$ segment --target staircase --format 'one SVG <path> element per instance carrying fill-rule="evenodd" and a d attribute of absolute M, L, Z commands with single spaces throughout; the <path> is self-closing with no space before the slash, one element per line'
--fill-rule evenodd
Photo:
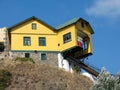
<path fill-rule="evenodd" d="M 74 58 L 70 56 L 66 58 L 68 59 L 66 60 L 70 60 L 68 61 L 75 63 L 83 69 L 85 70 L 96 77 L 99 75 L 99 71 L 97 69 L 95 70 L 96 69 L 92 67 Z"/>

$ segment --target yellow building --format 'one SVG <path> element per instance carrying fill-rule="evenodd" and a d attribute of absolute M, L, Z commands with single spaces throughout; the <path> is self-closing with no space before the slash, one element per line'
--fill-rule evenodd
<path fill-rule="evenodd" d="M 89 23 L 85 20 L 81 18 L 75 18 L 55 28 L 51 26 L 39 19 L 33 16 L 33 17 L 27 19 L 9 28 L 8 27 L 9 35 L 10 51 L 12 52 L 12 56 L 15 57 L 26 57 L 33 58 L 36 62 L 38 61 L 42 61 L 46 63 L 49 63 L 53 65 L 58 66 L 67 70 L 69 69 L 70 71 L 70 67 L 69 63 L 71 63 L 66 59 L 70 56 L 71 56 L 78 59 L 82 59 L 92 54 L 92 41 L 91 36 L 94 32 L 91 27 Z M 64 63 L 64 67 L 63 65 Z"/>

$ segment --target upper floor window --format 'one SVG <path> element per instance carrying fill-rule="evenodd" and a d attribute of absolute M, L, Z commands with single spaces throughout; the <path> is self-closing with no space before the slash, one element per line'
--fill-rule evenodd
<path fill-rule="evenodd" d="M 46 46 L 46 38 L 44 37 L 39 37 L 39 46 Z"/>
<path fill-rule="evenodd" d="M 71 32 L 68 33 L 64 35 L 63 36 L 63 42 L 66 43 L 70 41 L 71 41 Z"/>
<path fill-rule="evenodd" d="M 81 27 L 84 28 L 85 27 L 84 22 L 81 22 Z"/>
<path fill-rule="evenodd" d="M 23 42 L 24 40 L 24 46 L 30 46 L 31 44 L 31 38 L 29 37 L 24 37 L 23 40 L 24 38 Z"/>
<path fill-rule="evenodd" d="M 32 30 L 36 30 L 37 28 L 37 24 L 36 23 L 32 23 Z"/>

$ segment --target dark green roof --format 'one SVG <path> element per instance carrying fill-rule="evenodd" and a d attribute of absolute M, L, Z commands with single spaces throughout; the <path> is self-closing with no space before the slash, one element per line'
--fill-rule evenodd
<path fill-rule="evenodd" d="M 90 24 L 89 23 L 88 21 L 87 23 L 87 21 L 83 19 L 78 17 L 79 18 L 74 18 L 71 20 L 67 22 L 56 27 L 56 30 L 59 30 L 66 27 L 67 26 L 74 24 L 78 21 L 81 20 L 85 22 L 89 25 L 90 29 L 91 34 L 95 33 L 94 32 Z"/>
<path fill-rule="evenodd" d="M 75 18 L 67 22 L 56 27 L 57 30 L 63 28 L 72 24 L 78 21 L 80 18 Z"/>

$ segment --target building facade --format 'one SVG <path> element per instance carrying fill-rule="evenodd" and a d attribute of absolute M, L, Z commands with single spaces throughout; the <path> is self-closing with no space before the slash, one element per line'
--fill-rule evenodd
<path fill-rule="evenodd" d="M 92 55 L 92 41 L 91 36 L 94 32 L 89 23 L 85 20 L 81 18 L 75 18 L 57 27 L 53 27 L 49 25 L 41 20 L 33 16 L 33 17 L 27 19 L 15 25 L 8 28 L 9 44 L 10 55 L 12 58 L 21 57 L 31 58 L 36 62 L 41 61 L 44 63 L 50 64 L 50 65 L 58 67 L 63 68 L 68 71 L 72 71 L 74 64 L 70 62 L 67 58 L 69 57 L 73 57 L 77 59 L 82 59 L 90 55 Z"/>
<path fill-rule="evenodd" d="M 8 45 L 8 35 L 7 28 L 5 27 L 1 28 L 0 29 L 0 41 L 1 45 L 4 45 L 4 50 L 5 52 L 8 48 L 7 49 Z"/>

